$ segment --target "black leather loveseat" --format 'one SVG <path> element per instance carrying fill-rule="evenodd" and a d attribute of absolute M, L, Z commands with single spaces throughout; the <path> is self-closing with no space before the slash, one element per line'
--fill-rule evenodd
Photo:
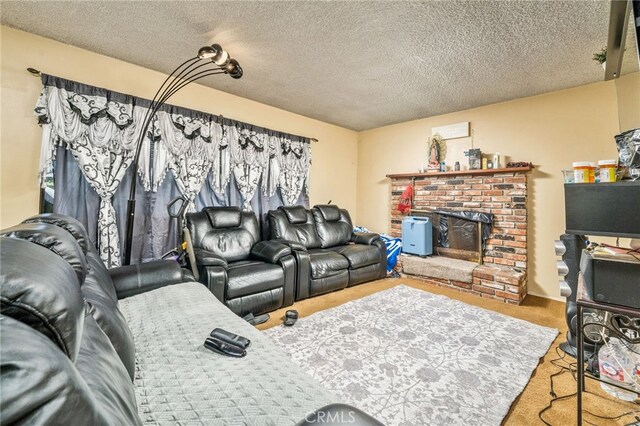
<path fill-rule="evenodd" d="M 289 245 L 293 251 L 297 264 L 296 301 L 377 279 L 384 278 L 386 274 L 386 246 L 377 233 L 354 233 L 351 219 L 347 210 L 341 209 L 334 205 L 318 205 L 309 210 L 301 206 L 283 206 L 269 212 L 270 239 Z"/>
<path fill-rule="evenodd" d="M 186 214 L 186 222 L 192 244 L 200 282 L 204 283 L 215 296 L 237 314 L 243 316 L 249 313 L 256 315 L 293 304 L 294 298 L 296 265 L 289 246 L 273 241 L 260 241 L 260 231 L 258 222 L 254 213 L 241 211 L 239 207 L 207 207 L 200 212 Z"/>
<path fill-rule="evenodd" d="M 71 425 L 214 424 L 256 424 L 301 425 L 322 424 L 381 425 L 377 421 L 353 407 L 341 404 L 297 366 L 264 335 L 227 309 L 200 283 L 189 281 L 175 262 L 163 261 L 141 267 L 107 270 L 100 260 L 82 225 L 72 218 L 54 215 L 41 215 L 0 233 L 0 403 L 2 424 Z M 245 358 L 233 359 L 209 352 L 201 346 L 205 336 L 215 327 L 223 327 L 251 338 L 252 344 Z"/>

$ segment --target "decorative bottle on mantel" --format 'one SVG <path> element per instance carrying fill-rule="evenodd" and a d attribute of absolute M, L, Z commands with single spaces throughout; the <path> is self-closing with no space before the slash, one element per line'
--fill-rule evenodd
<path fill-rule="evenodd" d="M 493 157 L 493 162 L 492 160 L 493 168 L 493 169 L 497 169 L 501 168 L 500 161 L 500 153 L 495 153 Z"/>

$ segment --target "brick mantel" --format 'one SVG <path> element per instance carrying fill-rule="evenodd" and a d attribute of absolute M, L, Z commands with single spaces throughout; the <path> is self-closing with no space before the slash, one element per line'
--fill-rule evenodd
<path fill-rule="evenodd" d="M 455 211 L 475 211 L 493 214 L 494 220 L 491 233 L 483 257 L 483 266 L 474 277 L 473 287 L 461 289 L 487 297 L 518 303 L 526 297 L 527 285 L 526 275 L 527 265 L 527 174 L 532 167 L 517 168 L 474 170 L 438 173 L 396 174 L 387 175 L 391 180 L 391 224 L 390 229 L 393 236 L 401 236 L 401 225 L 405 215 L 397 210 L 401 195 L 407 186 L 413 186 L 413 198 L 412 209 L 420 211 L 442 210 Z M 521 274 L 522 278 L 516 283 L 501 282 L 507 280 L 495 278 L 511 272 Z"/>

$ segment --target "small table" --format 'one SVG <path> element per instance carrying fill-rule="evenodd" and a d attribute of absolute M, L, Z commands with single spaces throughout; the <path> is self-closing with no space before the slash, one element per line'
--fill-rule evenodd
<path fill-rule="evenodd" d="M 632 329 L 640 334 L 640 309 L 633 308 L 601 302 L 594 301 L 587 291 L 582 273 L 579 274 L 576 302 L 577 302 L 577 424 L 582 426 L 582 394 L 585 389 L 585 377 L 598 381 L 604 381 L 584 369 L 584 339 L 587 334 L 586 327 L 599 328 L 604 328 L 612 335 L 631 344 L 640 344 L 640 337 L 632 339 L 626 336 L 617 324 L 622 324 L 624 328 Z M 597 322 L 590 322 L 584 323 L 584 308 L 605 311 L 605 319 L 603 323 Z M 588 337 L 596 343 L 603 343 L 604 339 L 597 333 L 589 333 Z M 608 383 L 607 384 L 638 394 L 638 392 L 632 389 Z"/>

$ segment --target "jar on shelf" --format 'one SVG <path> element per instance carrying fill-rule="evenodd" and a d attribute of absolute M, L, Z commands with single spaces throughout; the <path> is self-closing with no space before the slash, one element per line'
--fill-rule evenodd
<path fill-rule="evenodd" d="M 595 183 L 596 179 L 596 172 L 597 166 L 595 162 L 590 162 L 589 164 L 590 168 L 589 173 L 589 182 L 591 183 Z"/>
<path fill-rule="evenodd" d="M 612 182 L 616 182 L 617 160 L 598 160 L 600 183 Z"/>
<path fill-rule="evenodd" d="M 591 162 L 573 162 L 574 179 L 574 183 L 590 183 L 591 167 Z"/>

